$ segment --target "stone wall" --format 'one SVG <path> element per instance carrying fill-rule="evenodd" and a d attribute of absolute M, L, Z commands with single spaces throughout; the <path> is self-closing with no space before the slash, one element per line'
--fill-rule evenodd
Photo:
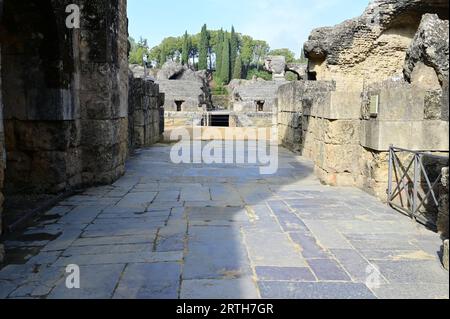
<path fill-rule="evenodd" d="M 75 1 L 82 8 L 81 17 L 81 29 L 68 29 L 65 24 L 65 6 L 73 1 L 31 1 L 16 2 L 7 0 L 4 4 L 4 25 L 8 40 L 2 53 L 2 76 L 7 84 L 3 87 L 5 136 L 7 153 L 6 186 L 8 192 L 56 193 L 79 186 L 111 182 L 123 173 L 127 149 L 127 96 L 128 92 L 127 31 L 126 0 L 105 1 Z M 33 36 L 38 30 L 43 37 Z M 20 30 L 14 29 L 17 24 L 22 26 Z"/>
<path fill-rule="evenodd" d="M 448 20 L 448 1 L 444 0 L 429 1 L 423 0 L 374 0 L 361 16 L 344 22 L 333 27 L 320 28 L 313 31 L 305 45 L 305 53 L 309 60 L 309 66 L 308 71 L 311 79 L 324 80 L 336 80 L 338 88 L 350 87 L 359 90 L 363 88 L 364 84 L 376 82 L 392 77 L 404 78 L 402 72 L 407 50 L 414 38 L 424 13 L 437 13 L 442 18 Z"/>
<path fill-rule="evenodd" d="M 439 232 L 444 239 L 449 239 L 449 169 L 450 168 L 446 167 L 442 169 L 442 177 L 440 185 L 439 198 L 440 203 L 439 208 L 438 222 L 437 224 Z"/>
<path fill-rule="evenodd" d="M 4 136 L 3 117 L 3 113 L 2 90 L 2 76 L 1 78 L 2 70 L 2 63 L 1 59 L 2 53 L 2 44 L 0 41 L 0 238 L 3 232 L 3 227 L 2 218 L 4 197 L 3 193 L 4 177 L 5 162 L 4 160 L 5 156 L 4 154 L 5 150 L 4 145 Z M 3 261 L 4 257 L 4 247 L 0 242 L 0 265 Z M 3 17 L 3 0 L 0 0 L 0 22 Z"/>
<path fill-rule="evenodd" d="M 240 112 L 244 113 L 249 112 L 267 112 L 272 113 L 276 105 L 277 89 L 287 82 L 282 79 L 277 81 L 267 81 L 260 79 L 253 80 L 232 80 L 228 87 L 230 94 L 230 98 L 233 112 Z"/>
<path fill-rule="evenodd" d="M 163 65 L 163 67 L 157 72 L 156 81 L 160 87 L 160 91 L 165 94 L 164 109 L 168 112 L 191 112 L 200 113 L 207 110 L 211 110 L 213 107 L 211 99 L 211 94 L 208 82 L 208 77 L 206 71 L 194 71 L 180 64 L 169 61 Z"/>
<path fill-rule="evenodd" d="M 323 182 L 333 185 L 355 185 L 385 200 L 388 177 L 388 150 L 390 145 L 416 150 L 448 154 L 449 147 L 448 102 L 448 21 L 447 2 L 410 0 L 395 1 L 387 0 L 378 0 L 372 2 L 362 16 L 345 22 L 333 28 L 323 28 L 314 30 L 305 46 L 305 52 L 309 59 L 309 80 L 283 85 L 278 92 L 278 108 L 280 143 L 314 160 L 317 173 Z M 432 171 L 446 164 L 428 162 L 426 167 Z"/>
<path fill-rule="evenodd" d="M 278 95 L 278 106 L 279 142 L 291 149 L 298 152 L 314 161 L 317 174 L 323 182 L 332 185 L 354 185 L 356 180 L 356 171 L 354 158 L 358 158 L 360 125 L 359 120 L 359 110 L 351 107 L 359 98 L 359 94 L 337 92 L 334 82 L 318 81 L 298 81 L 281 86 Z"/>
<path fill-rule="evenodd" d="M 2 35 L 1 52 L 1 94 L 0 105 L 4 105 L 0 126 L 0 133 L 4 129 L 4 139 L 0 138 L 0 152 L 5 151 L 0 158 L 0 165 L 7 169 L 0 169 L 0 182 L 4 181 L 4 194 L 54 194 L 81 187 L 114 182 L 124 171 L 128 148 L 128 28 L 126 0 L 30 0 L 24 1 L 2 0 L 0 4 L 2 18 L 0 27 Z M 66 8 L 67 4 L 77 4 L 81 9 L 81 29 L 66 28 Z"/>
<path fill-rule="evenodd" d="M 159 85 L 150 80 L 146 80 L 141 78 L 135 78 L 131 75 L 129 85 L 129 139 L 129 149 L 138 148 L 149 146 L 159 141 L 162 133 L 161 130 L 161 121 L 165 121 L 161 116 L 161 110 L 164 110 L 160 108 L 164 103 L 164 95 L 159 93 Z"/>

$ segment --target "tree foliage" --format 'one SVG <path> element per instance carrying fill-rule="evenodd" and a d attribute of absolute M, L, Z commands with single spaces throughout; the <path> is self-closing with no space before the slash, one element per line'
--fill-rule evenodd
<path fill-rule="evenodd" d="M 234 68 L 236 63 L 237 55 L 238 57 L 239 45 L 239 38 L 235 31 L 234 27 L 233 25 L 231 29 L 230 40 L 230 57 L 231 73 L 234 74 Z"/>
<path fill-rule="evenodd" d="M 266 41 L 258 40 L 254 39 L 250 36 L 238 33 L 233 26 L 230 32 L 222 30 L 208 30 L 205 24 L 200 33 L 192 35 L 185 32 L 181 37 L 169 37 L 164 39 L 161 43 L 150 50 L 146 47 L 146 43 L 141 43 L 142 47 L 138 53 L 135 48 L 139 47 L 138 43 L 132 44 L 132 51 L 135 54 L 130 54 L 130 61 L 136 61 L 141 64 L 143 52 L 148 52 L 149 57 L 153 64 L 160 66 L 168 60 L 177 61 L 181 61 L 183 64 L 195 69 L 202 69 L 214 71 L 214 79 L 219 83 L 228 84 L 231 78 L 250 78 L 257 76 L 266 79 L 271 78 L 271 74 L 263 70 L 264 58 L 270 53 L 276 55 L 281 55 L 285 56 L 288 63 L 295 61 L 294 53 L 287 49 L 281 49 L 270 51 L 270 47 Z"/>
<path fill-rule="evenodd" d="M 183 37 L 182 54 L 182 56 L 181 61 L 183 65 L 188 65 L 189 61 L 189 55 L 190 47 L 191 43 L 187 31 L 186 31 Z"/>
<path fill-rule="evenodd" d="M 220 79 L 222 83 L 228 84 L 231 78 L 231 73 L 230 52 L 230 40 L 228 36 L 225 36 L 225 40 L 224 42 L 222 56 L 222 60 L 220 74 Z"/>
<path fill-rule="evenodd" d="M 198 52 L 199 50 L 198 68 L 201 70 L 207 70 L 208 68 L 208 60 L 210 49 L 209 40 L 209 36 L 206 24 L 202 27 L 202 28 L 200 36 L 200 42 Z"/>
<path fill-rule="evenodd" d="M 149 55 L 149 51 L 148 44 L 147 40 L 142 38 L 137 42 L 131 37 L 129 38 L 130 46 L 129 63 L 132 64 L 137 64 L 142 65 L 143 63 L 143 58 L 144 54 L 145 54 Z"/>
<path fill-rule="evenodd" d="M 233 70 L 233 79 L 241 79 L 242 77 L 242 60 L 240 56 L 237 56 Z"/>

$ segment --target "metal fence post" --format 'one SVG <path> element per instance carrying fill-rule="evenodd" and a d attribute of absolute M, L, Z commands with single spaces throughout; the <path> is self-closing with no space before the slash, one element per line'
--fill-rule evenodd
<path fill-rule="evenodd" d="M 413 198 L 412 216 L 415 220 L 416 216 L 417 205 L 418 193 L 418 187 L 419 177 L 420 171 L 419 173 L 420 165 L 420 154 L 416 153 L 413 155 L 415 156 L 414 161 L 414 179 Z"/>
<path fill-rule="evenodd" d="M 394 148 L 393 150 L 393 145 L 390 145 L 389 150 L 389 161 L 388 180 L 388 204 L 390 204 L 392 200 L 392 191 L 393 173 L 393 154 Z"/>

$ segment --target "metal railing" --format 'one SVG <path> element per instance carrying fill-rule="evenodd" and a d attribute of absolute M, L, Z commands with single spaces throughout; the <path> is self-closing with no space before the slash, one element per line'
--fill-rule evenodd
<path fill-rule="evenodd" d="M 409 216 L 419 222 L 428 226 L 435 227 L 437 223 L 420 213 L 422 208 L 427 204 L 439 208 L 439 200 L 437 190 L 442 177 L 441 169 L 436 179 L 432 179 L 423 162 L 424 158 L 446 161 L 448 167 L 448 156 L 436 155 L 421 151 L 414 151 L 397 147 L 391 145 L 389 151 L 388 195 L 388 202 L 390 206 Z M 410 154 L 411 158 L 407 160 L 405 165 L 398 156 L 398 153 Z M 421 189 L 421 185 L 426 185 L 425 190 Z M 402 198 L 406 196 L 406 201 Z"/>

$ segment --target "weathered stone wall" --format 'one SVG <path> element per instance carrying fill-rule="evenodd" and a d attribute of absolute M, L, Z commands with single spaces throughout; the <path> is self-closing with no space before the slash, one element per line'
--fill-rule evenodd
<path fill-rule="evenodd" d="M 156 81 L 160 87 L 160 91 L 165 94 L 165 98 L 164 109 L 168 112 L 195 112 L 200 113 L 207 110 L 211 110 L 213 107 L 211 99 L 211 94 L 208 82 L 208 77 L 205 71 L 200 71 L 196 72 L 178 63 L 173 62 L 166 62 L 158 73 L 157 72 Z"/>
<path fill-rule="evenodd" d="M 359 95 L 355 93 L 349 93 L 337 92 L 334 82 L 310 81 L 301 81 L 287 84 L 281 87 L 278 94 L 278 107 L 279 139 L 280 143 L 295 151 L 299 152 L 304 156 L 311 159 L 315 162 L 316 172 L 322 181 L 331 185 L 355 185 L 357 168 L 354 159 L 358 158 L 360 149 L 359 140 L 360 129 L 359 110 L 351 107 L 359 100 Z"/>
<path fill-rule="evenodd" d="M 4 130 L 5 139 L 0 138 L 0 152 L 5 150 L 5 154 L 0 154 L 0 165 L 5 167 L 5 193 L 53 194 L 80 187 L 113 182 L 123 173 L 128 149 L 128 28 L 126 0 L 33 0 L 23 1 L 1 0 L 0 6 L 3 10 L 1 25 L 1 92 L 4 116 L 1 120 L 0 131 Z M 81 9 L 81 29 L 66 28 L 66 8 L 67 4 L 77 4 Z M 3 180 L 3 171 L 0 167 L 0 182 Z M 0 198 L 2 193 L 2 183 L 0 183 Z"/>
<path fill-rule="evenodd" d="M 442 169 L 442 177 L 440 185 L 439 198 L 440 205 L 439 206 L 439 211 L 437 224 L 438 230 L 443 238 L 444 239 L 449 239 L 449 169 L 450 168 L 446 167 Z"/>
<path fill-rule="evenodd" d="M 83 165 L 82 184 L 110 183 L 116 179 L 124 173 L 128 144 L 128 26 L 126 6 L 126 0 L 100 1 L 84 1 L 81 26 L 80 65 L 80 97 L 82 141 L 82 161 Z"/>
<path fill-rule="evenodd" d="M 308 76 L 314 82 L 300 82 L 283 86 L 278 91 L 279 142 L 315 161 L 317 173 L 323 181 L 332 185 L 356 185 L 385 200 L 387 187 L 388 151 L 390 145 L 412 149 L 434 152 L 448 152 L 448 12 L 448 1 L 393 0 L 376 0 L 371 3 L 362 16 L 345 22 L 332 28 L 322 28 L 314 30 L 305 46 L 305 53 L 309 59 Z M 323 85 L 325 80 L 336 85 L 323 92 L 316 89 Z"/>
<path fill-rule="evenodd" d="M 362 16 L 344 22 L 334 27 L 320 28 L 313 31 L 305 45 L 305 53 L 310 62 L 308 70 L 311 79 L 324 80 L 336 80 L 338 88 L 350 87 L 356 90 L 362 89 L 364 84 L 377 82 L 393 77 L 403 78 L 402 72 L 407 50 L 412 42 L 420 23 L 423 13 L 437 13 L 441 18 L 448 19 L 448 1 L 444 0 L 429 1 L 423 0 L 376 0 L 371 3 Z"/>
<path fill-rule="evenodd" d="M 161 119 L 161 107 L 164 103 L 163 97 L 159 92 L 159 85 L 150 80 L 132 77 L 131 75 L 129 85 L 129 147 L 130 149 L 143 147 L 152 145 L 160 140 L 161 132 Z"/>
<path fill-rule="evenodd" d="M 7 157 L 6 180 L 8 192 L 55 193 L 82 185 L 111 182 L 123 173 L 127 149 L 127 96 L 128 92 L 127 31 L 126 0 L 105 1 L 75 1 L 81 7 L 81 30 L 66 28 L 66 5 L 74 1 L 28 1 L 18 2 L 6 0 L 3 24 L 9 41 L 5 42 L 2 60 L 4 67 L 2 74 L 4 80 L 4 114 Z M 40 32 L 43 37 L 36 37 L 35 32 Z M 14 25 L 22 25 L 18 31 Z"/>
<path fill-rule="evenodd" d="M 2 62 L 1 58 L 2 54 L 2 44 L 0 40 L 0 237 L 3 232 L 3 225 L 2 221 L 3 207 L 4 197 L 3 192 L 5 163 L 4 158 L 5 147 L 4 140 L 3 114 L 2 89 L 2 76 L 1 78 L 2 70 Z M 0 242 L 0 265 L 4 259 L 4 247 Z M 0 0 L 0 21 L 2 21 L 3 15 L 3 0 Z"/>
<path fill-rule="evenodd" d="M 230 97 L 232 108 L 234 112 L 240 112 L 244 113 L 249 112 L 267 112 L 272 113 L 276 105 L 277 91 L 280 86 L 287 82 L 283 80 L 275 81 L 267 81 L 260 79 L 254 80 L 233 80 L 229 85 Z M 261 105 L 259 105 L 261 109 L 258 109 L 258 102 Z"/>

